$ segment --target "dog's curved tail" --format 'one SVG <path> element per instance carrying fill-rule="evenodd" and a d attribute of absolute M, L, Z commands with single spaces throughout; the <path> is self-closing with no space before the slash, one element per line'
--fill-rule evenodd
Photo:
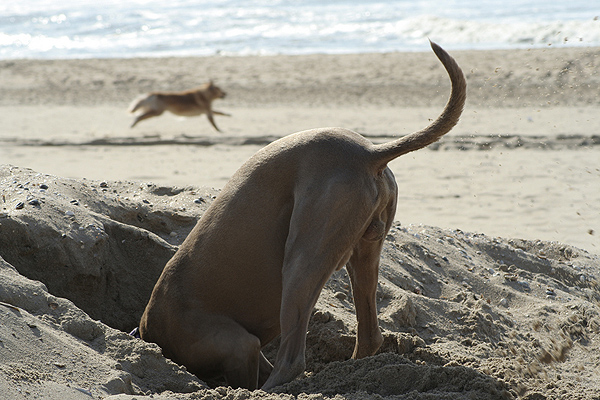
<path fill-rule="evenodd" d="M 456 125 L 463 110 L 466 98 L 466 80 L 462 71 L 454 59 L 448 53 L 435 43 L 430 41 L 431 46 L 436 55 L 447 71 L 449 75 L 452 87 L 450 97 L 443 111 L 436 120 L 422 130 L 410 134 L 393 141 L 374 146 L 373 159 L 376 168 L 380 171 L 386 167 L 387 163 L 402 155 L 424 147 L 439 140 L 443 135 L 447 133 Z"/>

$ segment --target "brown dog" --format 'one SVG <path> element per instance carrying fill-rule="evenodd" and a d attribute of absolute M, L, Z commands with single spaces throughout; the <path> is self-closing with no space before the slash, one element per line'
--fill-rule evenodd
<path fill-rule="evenodd" d="M 165 111 L 169 111 L 174 114 L 181 116 L 197 116 L 202 114 L 206 114 L 210 122 L 215 129 L 220 132 L 213 119 L 213 115 L 231 116 L 229 114 L 223 113 L 212 109 L 212 101 L 226 97 L 226 93 L 210 81 L 195 89 L 179 92 L 154 92 L 138 97 L 131 105 L 129 109 L 130 114 L 138 112 L 134 121 L 131 126 L 132 129 L 139 121 L 160 115 Z"/>
<path fill-rule="evenodd" d="M 379 259 L 382 246 L 396 212 L 397 185 L 387 163 L 399 156 L 421 148 L 436 141 L 457 123 L 466 99 L 466 81 L 458 65 L 443 49 L 432 42 L 432 49 L 448 71 L 452 84 L 451 96 L 442 114 L 429 126 L 423 130 L 384 144 L 375 145 L 357 133 L 341 128 L 314 129 L 289 135 L 266 146 L 247 161 L 232 177 L 166 266 L 154 289 L 140 323 L 141 338 L 162 346 L 164 354 L 200 377 L 224 376 L 229 385 L 253 389 L 260 386 L 266 390 L 290 381 L 304 371 L 306 335 L 309 318 L 323 286 L 334 271 L 346 266 L 350 277 L 358 324 L 353 359 L 375 354 L 383 340 L 378 326 L 376 305 Z M 260 349 L 279 335 L 282 339 L 273 367 L 263 355 Z"/>

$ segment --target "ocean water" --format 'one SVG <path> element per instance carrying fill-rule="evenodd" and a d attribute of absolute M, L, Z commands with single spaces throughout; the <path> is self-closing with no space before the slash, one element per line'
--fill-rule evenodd
<path fill-rule="evenodd" d="M 29 0 L 0 2 L 0 59 L 30 58 L 57 59 L 79 58 L 192 56 L 221 54 L 232 55 L 388 52 L 395 51 L 428 51 L 427 37 L 449 49 L 493 49 L 578 46 L 600 46 L 600 6 L 596 0 L 573 0 L 560 2 L 544 0 L 403 0 L 387 1 L 365 0 L 244 0 L 167 0 Z"/>

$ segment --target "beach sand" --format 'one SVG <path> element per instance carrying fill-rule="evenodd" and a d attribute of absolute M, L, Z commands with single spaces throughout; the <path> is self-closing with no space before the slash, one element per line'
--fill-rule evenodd
<path fill-rule="evenodd" d="M 449 83 L 442 67 L 432 52 L 384 54 L 95 60 L 20 60 L 0 62 L 0 108 L 3 122 L 0 132 L 0 163 L 21 166 L 66 177 L 145 180 L 165 185 L 222 187 L 232 173 L 261 146 L 278 137 L 304 129 L 327 126 L 342 126 L 373 137 L 373 141 L 383 141 L 420 129 L 439 114 L 448 96 Z M 600 83 L 598 49 L 551 49 L 461 52 L 452 53 L 465 71 L 469 87 L 467 105 L 460 124 L 442 140 L 442 144 L 394 161 L 391 165 L 399 184 L 402 199 L 397 218 L 400 222 L 462 229 L 500 236 L 561 241 L 600 254 L 600 165 L 598 156 L 600 128 L 598 89 Z M 223 133 L 215 132 L 203 116 L 189 119 L 167 115 L 141 122 L 135 129 L 129 129 L 132 118 L 125 109 L 137 95 L 152 90 L 179 90 L 195 86 L 211 78 L 229 94 L 224 100 L 215 101 L 214 108 L 231 113 L 232 117 L 215 117 Z"/>
<path fill-rule="evenodd" d="M 355 324 L 352 301 L 344 271 L 335 274 L 320 298 L 309 330 L 307 375 L 271 394 L 223 388 L 205 389 L 203 383 L 162 357 L 158 348 L 122 333 L 136 325 L 157 275 L 211 200 L 233 172 L 258 149 L 274 139 L 299 130 L 328 126 L 346 126 L 379 143 L 419 129 L 438 116 L 449 94 L 448 78 L 433 53 L 85 60 L 0 60 L 0 191 L 0 391 L 7 399 L 166 398 L 388 398 L 433 399 L 502 398 L 593 399 L 599 391 L 600 275 L 600 142 L 598 48 L 547 49 L 535 50 L 452 52 L 467 76 L 469 91 L 466 109 L 458 126 L 438 143 L 390 162 L 400 188 L 397 221 L 383 249 L 379 299 L 380 321 L 387 341 L 381 354 L 363 361 L 345 361 L 351 354 Z M 139 94 L 153 90 L 183 90 L 210 79 L 228 93 L 225 99 L 216 101 L 213 108 L 233 115 L 215 118 L 223 133 L 215 132 L 204 116 L 186 119 L 168 115 L 144 121 L 131 130 L 127 105 Z"/>

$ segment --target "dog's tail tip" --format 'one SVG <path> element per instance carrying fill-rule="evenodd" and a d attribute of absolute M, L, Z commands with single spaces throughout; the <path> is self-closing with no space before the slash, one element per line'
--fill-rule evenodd
<path fill-rule="evenodd" d="M 428 40 L 433 51 L 437 54 L 438 51 L 443 49 L 441 47 L 441 46 L 437 44 L 437 43 L 433 41 L 429 38 L 428 39 Z"/>
<path fill-rule="evenodd" d="M 445 58 L 451 58 L 451 57 L 444 48 L 443 48 L 435 42 L 428 38 L 431 48 L 436 56 L 442 61 L 442 63 Z"/>

